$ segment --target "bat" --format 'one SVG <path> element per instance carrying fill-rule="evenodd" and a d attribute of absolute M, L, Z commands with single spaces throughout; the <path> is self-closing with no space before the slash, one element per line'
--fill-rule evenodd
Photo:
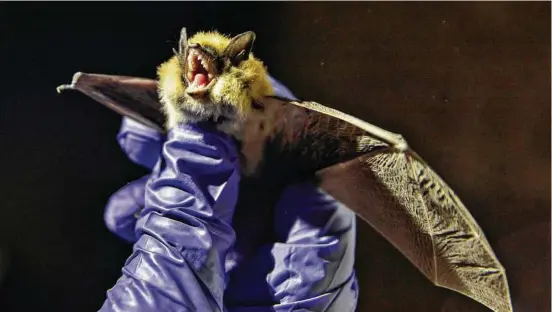
<path fill-rule="evenodd" d="M 114 75 L 76 73 L 71 84 L 58 87 L 58 92 L 65 90 L 77 90 L 117 112 L 161 131 L 166 131 L 178 123 L 206 121 L 214 123 L 220 130 L 232 135 L 240 147 L 243 176 L 236 213 L 250 209 L 259 209 L 260 202 L 270 209 L 282 188 L 291 183 L 307 180 L 315 181 L 320 188 L 350 209 L 386 239 L 435 285 L 455 291 L 471 298 L 496 312 L 512 311 L 511 297 L 505 270 L 476 221 L 454 192 L 407 143 L 401 135 L 385 130 L 342 112 L 311 101 L 297 101 L 276 97 L 268 79 L 267 68 L 251 53 L 256 35 L 252 32 L 246 32 L 231 38 L 216 32 L 200 32 L 189 38 L 183 27 L 178 49 L 170 59 L 158 67 L 158 80 Z"/>

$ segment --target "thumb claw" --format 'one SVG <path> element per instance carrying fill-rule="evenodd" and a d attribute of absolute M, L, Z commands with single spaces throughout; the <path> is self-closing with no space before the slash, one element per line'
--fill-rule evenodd
<path fill-rule="evenodd" d="M 70 85 L 61 85 L 56 88 L 56 90 L 58 93 L 62 93 L 61 92 L 66 90 L 70 90 L 74 89 L 74 87 L 71 83 Z"/>
<path fill-rule="evenodd" d="M 57 93 L 61 93 L 63 91 L 68 89 L 70 87 L 67 85 L 61 85 L 56 88 Z"/>

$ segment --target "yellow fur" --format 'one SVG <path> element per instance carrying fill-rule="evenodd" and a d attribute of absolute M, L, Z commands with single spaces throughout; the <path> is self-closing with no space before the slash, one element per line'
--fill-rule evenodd
<path fill-rule="evenodd" d="M 179 111 L 177 103 L 181 101 L 178 100 L 183 97 L 185 93 L 185 86 L 182 80 L 182 69 L 176 56 L 172 56 L 169 60 L 158 67 L 157 73 L 159 78 L 158 91 L 161 101 L 164 105 L 162 106 L 167 119 L 166 128 L 170 128 L 182 120 L 182 115 Z"/>
<path fill-rule="evenodd" d="M 268 78 L 268 74 L 264 64 L 251 53 L 248 59 L 242 62 L 237 67 L 233 67 L 219 76 L 209 95 L 210 101 L 215 105 L 225 103 L 236 106 L 240 120 L 244 120 L 251 111 L 252 107 L 252 101 L 267 96 L 275 94 Z M 168 127 L 182 120 L 182 114 L 177 111 L 180 106 L 199 107 L 203 104 L 189 97 L 185 92 L 186 87 L 183 80 L 182 69 L 176 55 L 172 58 L 158 67 L 159 89 L 160 98 L 165 107 L 165 112 L 169 118 Z M 188 40 L 188 44 L 198 43 L 202 46 L 207 46 L 215 50 L 221 56 L 232 39 L 217 32 L 198 32 Z"/>
<path fill-rule="evenodd" d="M 188 41 L 188 43 L 198 43 L 203 46 L 208 46 L 214 49 L 218 54 L 222 55 L 225 49 L 230 42 L 231 38 L 219 33 L 215 31 L 211 31 L 207 32 L 199 32 L 193 35 Z"/>

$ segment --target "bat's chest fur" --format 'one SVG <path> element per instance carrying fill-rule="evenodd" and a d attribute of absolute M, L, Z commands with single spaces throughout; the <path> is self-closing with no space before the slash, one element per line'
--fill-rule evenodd
<path fill-rule="evenodd" d="M 242 122 L 238 115 L 235 105 L 224 103 L 218 103 L 213 101 L 208 97 L 200 101 L 188 97 L 175 101 L 165 101 L 164 107 L 166 118 L 166 128 L 170 129 L 181 123 L 188 123 L 209 122 L 216 125 L 219 130 L 233 135 L 237 134 L 239 126 Z"/>

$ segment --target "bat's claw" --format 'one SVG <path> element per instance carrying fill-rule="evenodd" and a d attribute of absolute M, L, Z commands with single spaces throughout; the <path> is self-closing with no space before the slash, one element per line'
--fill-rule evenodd
<path fill-rule="evenodd" d="M 67 85 L 61 85 L 56 88 L 57 93 L 61 93 L 63 91 L 68 90 L 72 90 L 74 89 L 74 85 L 72 84 L 67 84 L 69 85 L 65 84 Z"/>
<path fill-rule="evenodd" d="M 58 86 L 56 89 L 58 93 L 61 93 L 62 91 L 69 90 L 75 90 L 76 87 L 75 87 L 78 81 L 84 73 L 80 72 L 78 72 L 73 75 L 73 76 L 71 84 L 67 84 Z"/>

